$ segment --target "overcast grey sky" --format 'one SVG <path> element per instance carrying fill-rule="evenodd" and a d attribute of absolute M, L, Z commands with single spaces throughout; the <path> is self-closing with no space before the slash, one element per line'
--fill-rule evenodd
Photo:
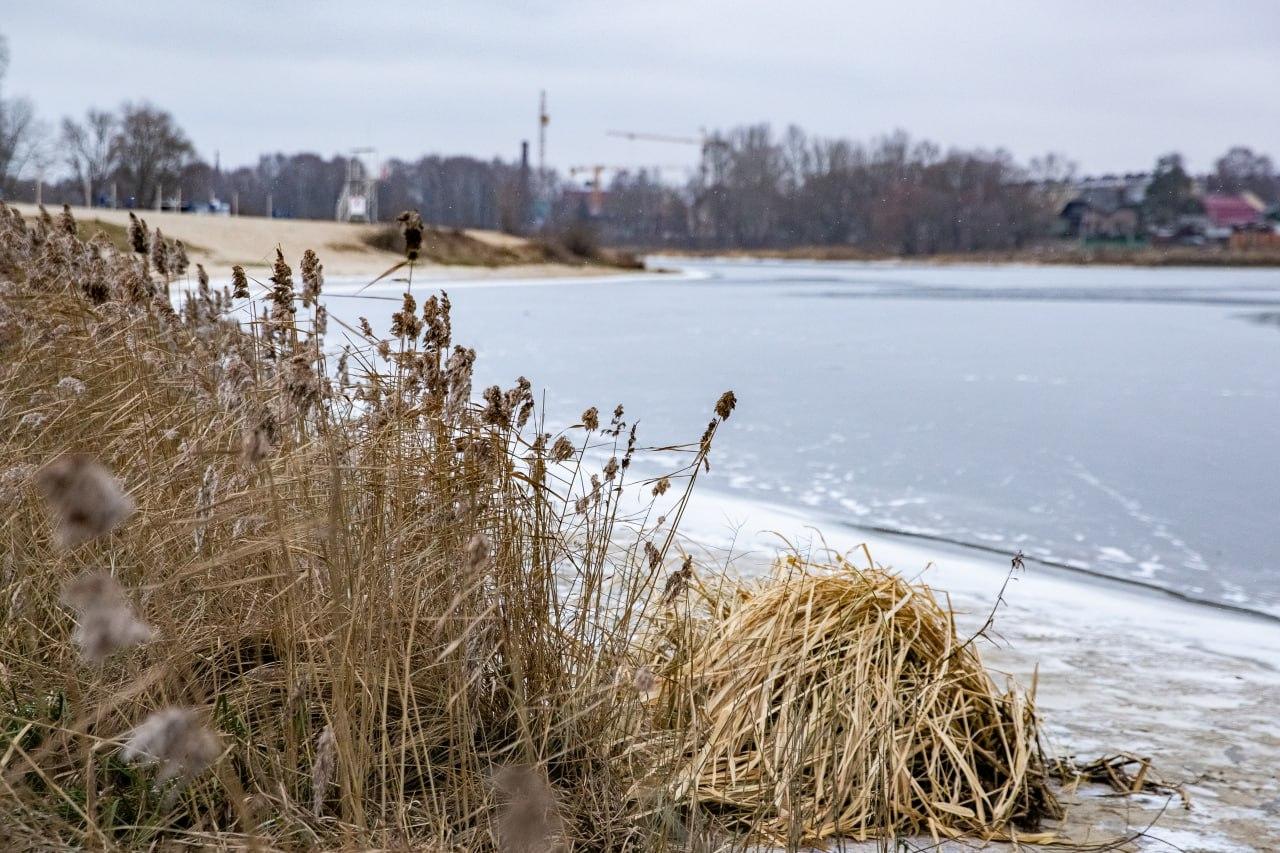
<path fill-rule="evenodd" d="M 329 156 L 358 145 L 375 145 L 381 156 L 413 157 L 428 152 L 516 156 L 521 138 L 535 139 L 538 90 L 550 93 L 549 164 L 560 167 L 597 162 L 616 165 L 692 162 L 697 149 L 607 138 L 611 127 L 683 135 L 757 121 L 864 139 L 899 128 L 950 146 L 1005 147 L 1022 159 L 1049 151 L 1065 152 L 1087 172 L 1146 169 L 1163 150 L 1179 150 L 1200 170 L 1233 143 L 1280 155 L 1280 0 L 1129 2 L 1125 0 L 935 0 L 874 2 L 710 0 L 603 2 L 471 0 L 451 3 L 313 2 L 0 0 L 0 30 L 9 38 L 12 56 L 6 93 L 28 95 L 46 120 L 143 97 L 172 111 L 207 159 L 219 150 L 223 166 L 252 162 L 261 152 L 313 150 Z"/>

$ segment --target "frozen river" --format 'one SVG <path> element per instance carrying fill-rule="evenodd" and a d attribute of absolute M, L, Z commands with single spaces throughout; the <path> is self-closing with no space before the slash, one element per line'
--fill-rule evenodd
<path fill-rule="evenodd" d="M 546 393 L 549 418 L 569 423 L 589 404 L 605 412 L 622 401 L 644 444 L 696 440 L 720 391 L 735 389 L 740 406 L 718 439 L 705 487 L 810 510 L 834 522 L 902 531 L 1053 561 L 1160 586 L 1201 598 L 1280 614 L 1280 270 L 944 266 L 658 259 L 659 265 L 684 269 L 684 277 L 449 286 L 457 339 L 478 349 L 477 388 L 527 375 Z M 327 287 L 329 311 L 349 321 L 362 314 L 384 331 L 403 283 L 384 283 L 353 299 L 354 284 L 334 281 Z M 414 285 L 420 299 L 436 283 Z"/>

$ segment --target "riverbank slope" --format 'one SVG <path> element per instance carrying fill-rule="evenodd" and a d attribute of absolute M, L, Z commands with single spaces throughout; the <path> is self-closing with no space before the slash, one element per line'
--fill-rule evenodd
<path fill-rule="evenodd" d="M 202 263 L 213 276 L 228 275 L 231 265 L 242 265 L 254 278 L 269 271 L 277 245 L 292 263 L 308 248 L 317 251 L 329 276 L 378 276 L 403 259 L 403 254 L 390 248 L 397 226 L 388 223 L 368 224 L 242 216 L 220 216 L 141 210 L 134 212 L 167 238 L 182 240 L 193 263 Z M 578 257 L 558 246 L 498 232 L 478 229 L 430 228 L 425 236 L 422 259 L 415 270 L 415 277 L 484 278 L 534 278 L 608 274 L 620 268 L 609 263 Z M 127 248 L 128 210 L 73 207 L 72 211 L 86 239 L 99 229 L 122 248 Z M 40 215 L 35 204 L 11 204 L 29 219 Z M 53 216 L 59 209 L 49 208 Z"/>

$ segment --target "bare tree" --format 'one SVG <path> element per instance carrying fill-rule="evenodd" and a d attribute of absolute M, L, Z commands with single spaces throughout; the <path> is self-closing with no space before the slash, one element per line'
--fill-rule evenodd
<path fill-rule="evenodd" d="M 93 206 L 94 191 L 101 190 L 115 167 L 116 150 L 115 146 L 118 124 L 116 116 L 110 112 L 92 109 L 87 112 L 83 122 L 78 122 L 68 117 L 62 120 L 61 143 L 66 160 L 76 179 L 83 186 L 85 206 Z"/>
<path fill-rule="evenodd" d="M 7 41 L 0 35 L 0 195 L 12 188 L 20 173 L 35 154 L 39 139 L 40 130 L 31 101 L 24 98 L 4 98 L 2 86 L 9 59 Z"/>
<path fill-rule="evenodd" d="M 1267 202 L 1273 203 L 1280 199 L 1280 179 L 1270 158 L 1244 146 L 1234 146 L 1215 162 L 1215 172 L 1209 176 L 1210 186 L 1217 191 L 1235 193 L 1245 191 L 1253 192 Z"/>
<path fill-rule="evenodd" d="M 114 138 L 112 153 L 117 163 L 117 173 L 138 205 L 146 205 L 164 185 L 175 185 L 184 167 L 195 156 L 194 148 L 171 114 L 147 103 L 135 104 L 127 103 L 121 107 L 118 132 Z"/>

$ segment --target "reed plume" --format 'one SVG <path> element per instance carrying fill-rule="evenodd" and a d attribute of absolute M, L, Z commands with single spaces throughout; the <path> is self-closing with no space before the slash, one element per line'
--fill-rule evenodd
<path fill-rule="evenodd" d="M 137 727 L 130 732 L 121 753 L 122 759 L 127 762 L 157 767 L 156 782 L 161 783 L 180 778 L 190 783 L 212 764 L 221 752 L 220 738 L 204 724 L 202 713 L 194 708 L 172 707 L 152 713 Z"/>
<path fill-rule="evenodd" d="M 72 637 L 82 659 L 91 664 L 100 665 L 112 654 L 150 641 L 153 635 L 152 629 L 137 617 L 123 590 L 110 574 L 103 572 L 87 572 L 77 577 L 66 586 L 62 595 L 62 602 L 76 610 L 78 623 Z"/>
<path fill-rule="evenodd" d="M 107 469 L 86 455 L 68 454 L 49 463 L 37 475 L 36 482 L 56 520 L 55 539 L 62 547 L 69 548 L 106 534 L 130 517 L 135 509 L 135 504 Z"/>

